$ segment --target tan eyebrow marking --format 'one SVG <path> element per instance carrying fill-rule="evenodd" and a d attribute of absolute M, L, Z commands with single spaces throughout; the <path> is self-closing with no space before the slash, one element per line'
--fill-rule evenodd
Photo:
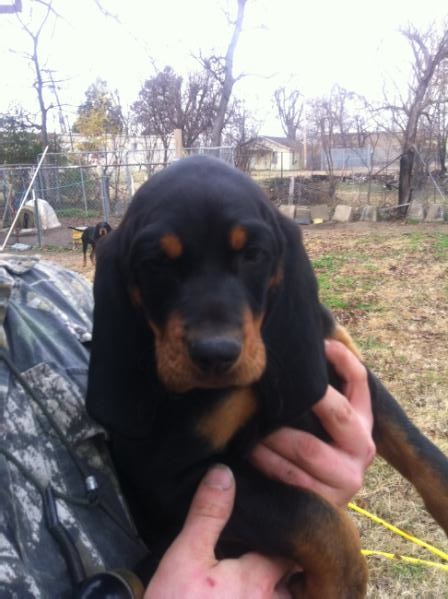
<path fill-rule="evenodd" d="M 229 235 L 229 242 L 232 249 L 236 251 L 241 250 L 245 246 L 248 237 L 247 230 L 239 225 L 232 228 Z"/>
<path fill-rule="evenodd" d="M 183 251 L 183 247 L 181 242 L 179 238 L 173 233 L 167 233 L 160 238 L 160 245 L 162 249 L 169 258 L 175 259 L 181 256 Z"/>

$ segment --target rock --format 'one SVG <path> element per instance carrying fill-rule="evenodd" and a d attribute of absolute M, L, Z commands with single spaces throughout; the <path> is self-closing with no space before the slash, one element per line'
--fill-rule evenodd
<path fill-rule="evenodd" d="M 429 206 L 425 220 L 427 222 L 444 222 L 445 214 L 445 207 L 441 204 L 433 204 Z"/>
<path fill-rule="evenodd" d="M 351 222 L 353 219 L 353 207 L 346 205 L 337 205 L 335 211 L 333 215 L 333 220 L 337 222 Z"/>
<path fill-rule="evenodd" d="M 312 222 L 315 223 L 315 221 L 326 222 L 330 220 L 330 211 L 329 207 L 325 204 L 319 204 L 310 207 L 310 211 L 311 217 Z"/>
<path fill-rule="evenodd" d="M 364 206 L 361 211 L 360 220 L 362 221 L 377 222 L 378 218 L 378 212 L 376 207 L 372 206 Z"/>

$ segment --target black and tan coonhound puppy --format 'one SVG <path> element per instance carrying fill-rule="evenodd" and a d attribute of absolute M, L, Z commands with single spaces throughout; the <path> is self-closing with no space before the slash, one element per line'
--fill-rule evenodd
<path fill-rule="evenodd" d="M 367 575 L 357 532 L 346 514 L 314 493 L 292 487 L 264 476 L 245 459 L 250 449 L 268 433 L 284 425 L 296 426 L 320 434 L 324 434 L 309 408 L 324 395 L 328 383 L 338 384 L 325 359 L 324 338 L 337 336 L 351 346 L 350 338 L 319 302 L 316 279 L 296 225 L 279 213 L 249 177 L 220 161 L 200 156 L 178 162 L 156 175 L 138 190 L 120 226 L 106 238 L 99 249 L 94 287 L 95 299 L 94 326 L 87 401 L 88 412 L 109 430 L 111 449 L 120 478 L 140 532 L 152 551 L 153 566 L 180 529 L 196 486 L 210 465 L 217 462 L 227 463 L 234 472 L 237 490 L 235 508 L 218 544 L 219 555 L 237 555 L 248 550 L 288 558 L 305 568 L 299 584 L 307 599 L 355 599 L 365 595 Z M 414 484 L 434 517 L 448 533 L 448 460 L 414 425 L 379 381 L 368 372 L 375 420 L 374 437 L 379 453 Z"/>

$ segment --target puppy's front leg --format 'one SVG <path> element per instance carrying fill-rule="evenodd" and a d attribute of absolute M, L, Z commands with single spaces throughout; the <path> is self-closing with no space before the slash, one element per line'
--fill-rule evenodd
<path fill-rule="evenodd" d="M 255 551 L 267 555 L 284 557 L 303 569 L 303 575 L 291 590 L 295 596 L 308 599 L 357 599 L 365 596 L 367 581 L 367 569 L 365 561 L 361 554 L 358 532 L 346 513 L 313 493 L 288 486 L 264 476 L 249 464 L 229 464 L 234 472 L 236 480 L 236 499 L 233 514 L 223 534 L 220 546 L 223 554 L 238 554 L 248 550 Z"/>

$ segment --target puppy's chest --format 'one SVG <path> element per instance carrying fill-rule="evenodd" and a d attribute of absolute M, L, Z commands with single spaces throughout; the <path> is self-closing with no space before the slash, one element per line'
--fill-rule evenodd
<path fill-rule="evenodd" d="M 211 455 L 225 454 L 229 448 L 240 452 L 257 441 L 259 427 L 260 405 L 255 389 L 248 387 L 222 390 L 196 390 L 184 395 L 167 397 L 166 401 L 159 407 L 158 414 L 154 423 L 154 434 L 153 441 L 157 444 L 159 439 L 172 447 L 184 446 L 185 459 L 189 453 L 195 455 L 194 461 L 201 455 L 203 459 Z"/>
<path fill-rule="evenodd" d="M 214 451 L 223 451 L 239 432 L 243 430 L 249 422 L 253 421 L 259 413 L 259 403 L 255 390 L 251 387 L 244 387 L 229 391 L 216 401 L 207 409 L 200 413 L 194 425 L 194 434 L 207 442 Z"/>

